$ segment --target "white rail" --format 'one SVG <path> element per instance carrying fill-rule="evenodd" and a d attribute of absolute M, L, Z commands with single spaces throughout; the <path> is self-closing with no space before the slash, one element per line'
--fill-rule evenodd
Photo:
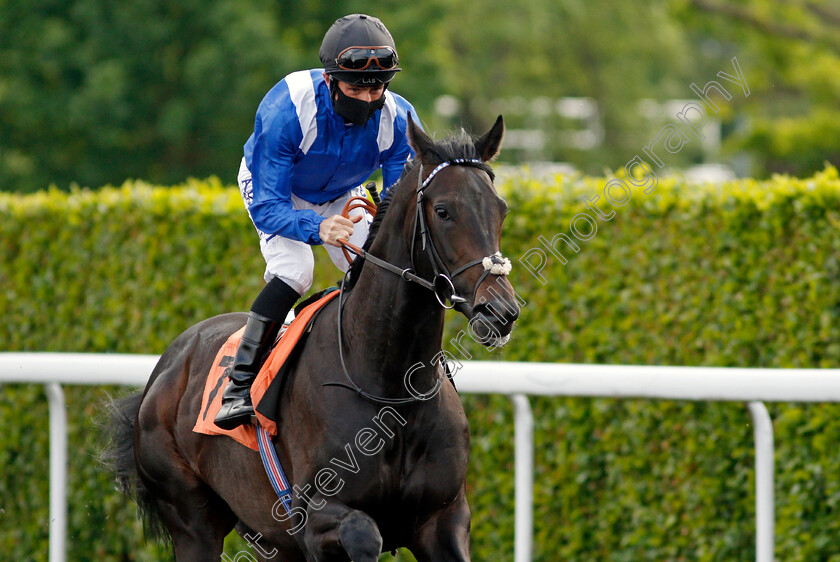
<path fill-rule="evenodd" d="M 514 407 L 516 448 L 515 453 L 516 487 L 515 562 L 530 562 L 532 549 L 533 469 L 533 420 L 527 395 L 544 395 L 747 402 L 753 422 L 756 445 L 756 562 L 774 562 L 773 436 L 771 420 L 762 401 L 840 402 L 840 369 L 766 369 L 560 364 L 470 361 L 457 370 L 455 381 L 460 391 L 465 393 L 504 394 L 511 397 Z M 147 355 L 49 353 L 0 353 L 0 383 L 46 384 L 50 408 L 50 562 L 63 562 L 65 558 L 66 514 L 66 415 L 61 384 L 144 386 L 159 356 Z"/>

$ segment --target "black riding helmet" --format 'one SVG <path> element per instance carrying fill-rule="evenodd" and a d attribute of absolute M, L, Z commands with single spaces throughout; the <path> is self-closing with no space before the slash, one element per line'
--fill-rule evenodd
<path fill-rule="evenodd" d="M 319 56 L 327 75 L 348 84 L 373 86 L 382 84 L 387 85 L 397 72 L 401 70 L 398 66 L 398 57 L 394 41 L 389 31 L 378 18 L 363 14 L 352 14 L 338 19 L 327 31 L 320 47 Z"/>

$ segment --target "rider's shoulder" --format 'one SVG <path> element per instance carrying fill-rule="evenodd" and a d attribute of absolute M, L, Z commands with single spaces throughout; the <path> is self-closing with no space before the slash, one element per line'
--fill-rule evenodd
<path fill-rule="evenodd" d="M 406 111 L 413 110 L 413 106 L 406 98 L 399 94 L 389 89 L 387 94 L 392 96 L 399 112 L 405 113 Z"/>
<path fill-rule="evenodd" d="M 407 99 L 393 91 L 388 90 L 389 95 L 393 96 L 396 113 L 395 125 L 403 132 L 407 128 L 408 116 L 410 113 L 415 122 L 419 124 L 420 120 L 416 110 L 412 104 Z"/>
<path fill-rule="evenodd" d="M 317 103 L 318 94 L 321 89 L 326 87 L 321 69 L 311 69 L 292 72 L 276 83 L 266 95 L 261 104 L 265 105 L 286 106 L 290 105 L 297 107 L 306 104 Z"/>
<path fill-rule="evenodd" d="M 317 107 L 320 99 L 324 94 L 319 92 L 320 87 L 326 88 L 323 83 L 322 71 L 313 69 L 292 72 L 279 81 L 269 90 L 260 103 L 258 110 L 258 118 L 265 123 L 274 123 L 278 130 L 292 123 L 300 121 L 299 116 L 304 115 L 315 115 L 318 110 L 306 109 Z"/>

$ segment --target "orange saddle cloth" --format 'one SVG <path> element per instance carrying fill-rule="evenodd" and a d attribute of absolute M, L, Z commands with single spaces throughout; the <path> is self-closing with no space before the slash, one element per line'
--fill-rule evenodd
<path fill-rule="evenodd" d="M 222 395 L 229 382 L 228 375 L 232 369 L 236 351 L 245 326 L 231 335 L 218 351 L 206 380 L 201 407 L 193 431 L 209 435 L 226 435 L 255 451 L 259 449 L 254 425 L 245 425 L 229 430 L 220 429 L 213 421 L 221 406 Z M 280 338 L 263 365 L 251 388 L 251 399 L 256 409 L 271 385 L 280 369 L 300 340 L 306 329 L 318 311 L 333 298 L 338 295 L 340 291 L 334 290 L 303 309 L 290 325 L 281 333 Z M 272 436 L 277 435 L 277 426 L 275 421 L 256 411 L 257 418 L 261 426 Z"/>

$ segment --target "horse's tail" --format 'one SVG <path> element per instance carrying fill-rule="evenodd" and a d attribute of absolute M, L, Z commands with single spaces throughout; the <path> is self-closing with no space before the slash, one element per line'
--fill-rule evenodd
<path fill-rule="evenodd" d="M 138 514 L 143 523 L 145 536 L 154 540 L 171 543 L 171 537 L 162 520 L 152 497 L 139 476 L 135 460 L 134 441 L 134 426 L 143 396 L 143 392 L 137 392 L 118 400 L 111 399 L 107 407 L 107 420 L 103 426 L 107 439 L 107 445 L 102 455 L 102 460 L 115 476 L 120 491 L 133 499 L 138 507 Z"/>

